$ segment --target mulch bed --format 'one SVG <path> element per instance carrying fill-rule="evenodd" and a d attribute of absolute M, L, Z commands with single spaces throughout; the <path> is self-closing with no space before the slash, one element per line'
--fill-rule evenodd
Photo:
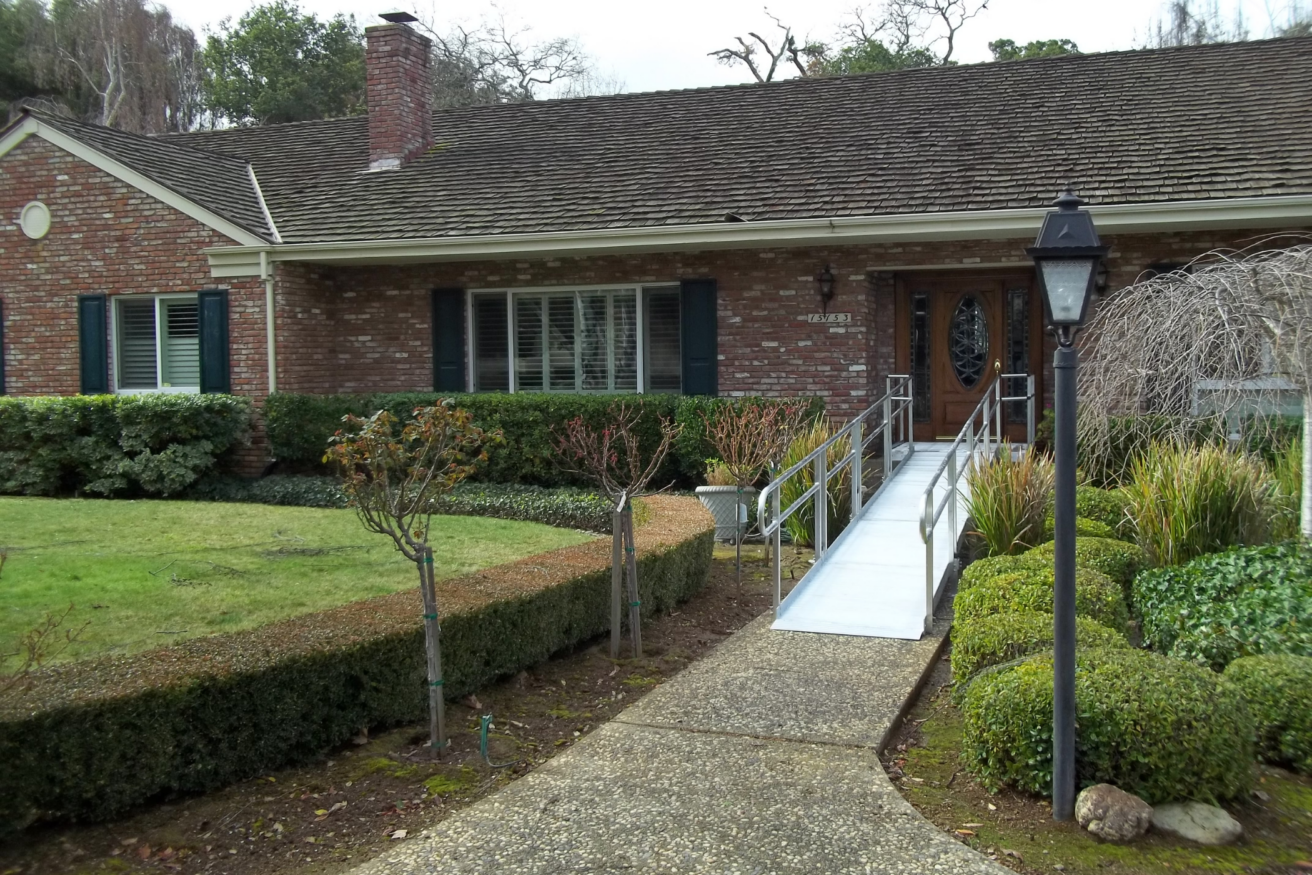
<path fill-rule="evenodd" d="M 606 638 L 594 641 L 447 707 L 452 747 L 436 760 L 425 747 L 426 726 L 411 726 L 360 739 L 315 765 L 281 771 L 208 795 L 149 806 L 130 817 L 111 823 L 33 828 L 0 849 L 0 875 L 37 875 L 156 872 L 268 875 L 342 872 L 437 824 L 448 815 L 536 768 L 695 660 L 770 607 L 773 595 L 761 548 L 746 547 L 743 584 L 736 583 L 731 549 L 717 547 L 710 585 L 673 613 L 643 624 L 644 658 L 629 659 L 626 641 L 619 660 L 609 659 Z M 504 768 L 490 767 L 479 754 L 479 715 L 493 714 L 488 759 Z M 785 588 L 805 571 L 808 555 L 786 552 Z"/>

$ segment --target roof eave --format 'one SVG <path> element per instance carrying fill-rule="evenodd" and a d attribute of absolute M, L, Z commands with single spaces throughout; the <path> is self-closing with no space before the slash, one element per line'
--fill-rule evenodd
<path fill-rule="evenodd" d="M 206 252 L 215 278 L 258 275 L 261 252 L 268 252 L 270 260 L 343 265 L 394 264 L 544 257 L 625 254 L 648 252 L 860 244 L 865 243 L 1028 238 L 1036 233 L 1046 208 L 1012 209 L 883 215 L 530 233 L 415 239 L 364 240 L 207 248 Z M 1246 229 L 1312 226 L 1312 195 L 1260 197 L 1091 206 L 1100 233 L 1106 235 L 1229 228 Z"/>

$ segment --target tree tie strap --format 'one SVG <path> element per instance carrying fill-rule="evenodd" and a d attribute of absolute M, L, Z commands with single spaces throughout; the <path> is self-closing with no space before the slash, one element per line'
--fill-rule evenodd
<path fill-rule="evenodd" d="M 516 761 L 504 763 L 495 763 L 491 762 L 488 751 L 488 731 L 493 716 L 489 714 L 481 717 L 479 749 L 482 757 L 487 764 L 493 768 L 502 768 L 514 765 Z"/>
<path fill-rule="evenodd" d="M 439 679 L 434 681 L 429 681 L 430 687 L 442 687 L 444 684 L 444 679 Z"/>
<path fill-rule="evenodd" d="M 430 555 L 425 555 L 424 560 L 425 563 L 430 565 L 433 564 L 433 557 Z"/>
<path fill-rule="evenodd" d="M 638 607 L 641 605 L 641 601 L 639 599 L 638 601 L 634 601 L 630 603 L 631 608 L 632 607 Z"/>
<path fill-rule="evenodd" d="M 438 614 L 434 613 L 430 614 L 426 613 L 422 615 L 424 620 L 438 620 Z"/>

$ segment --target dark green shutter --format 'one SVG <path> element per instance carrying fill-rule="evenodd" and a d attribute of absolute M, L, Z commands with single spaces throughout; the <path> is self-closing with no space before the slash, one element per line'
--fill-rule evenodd
<path fill-rule="evenodd" d="M 229 358 L 228 293 L 224 290 L 205 290 L 198 294 L 200 389 L 201 393 L 229 393 L 231 389 Z"/>
<path fill-rule="evenodd" d="M 682 368 L 682 390 L 685 395 L 718 395 L 717 287 L 715 279 L 705 280 L 689 280 L 681 282 Z"/>
<path fill-rule="evenodd" d="M 102 295 L 80 295 L 77 300 L 79 337 L 80 393 L 86 395 L 109 393 L 108 363 L 107 296 Z"/>
<path fill-rule="evenodd" d="M 447 288 L 432 290 L 432 328 L 434 392 L 466 392 L 465 351 L 465 290 Z"/>

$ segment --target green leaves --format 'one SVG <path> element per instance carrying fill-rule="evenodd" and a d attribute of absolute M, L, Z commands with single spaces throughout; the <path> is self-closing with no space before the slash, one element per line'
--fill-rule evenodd
<path fill-rule="evenodd" d="M 994 459 L 973 464 L 968 473 L 970 492 L 967 509 L 976 528 L 973 533 L 982 539 L 990 556 L 1020 553 L 1042 542 L 1044 531 L 1044 513 L 1053 490 L 1054 472 L 1052 461 L 1031 449 L 1018 459 L 1013 458 L 1009 446 L 1004 444 L 1002 452 Z"/>
<path fill-rule="evenodd" d="M 1292 655 L 1267 655 L 1238 658 L 1225 669 L 1225 678 L 1239 689 L 1247 701 L 1256 723 L 1258 754 L 1266 762 L 1289 766 L 1305 774 L 1312 774 L 1312 658 Z"/>

